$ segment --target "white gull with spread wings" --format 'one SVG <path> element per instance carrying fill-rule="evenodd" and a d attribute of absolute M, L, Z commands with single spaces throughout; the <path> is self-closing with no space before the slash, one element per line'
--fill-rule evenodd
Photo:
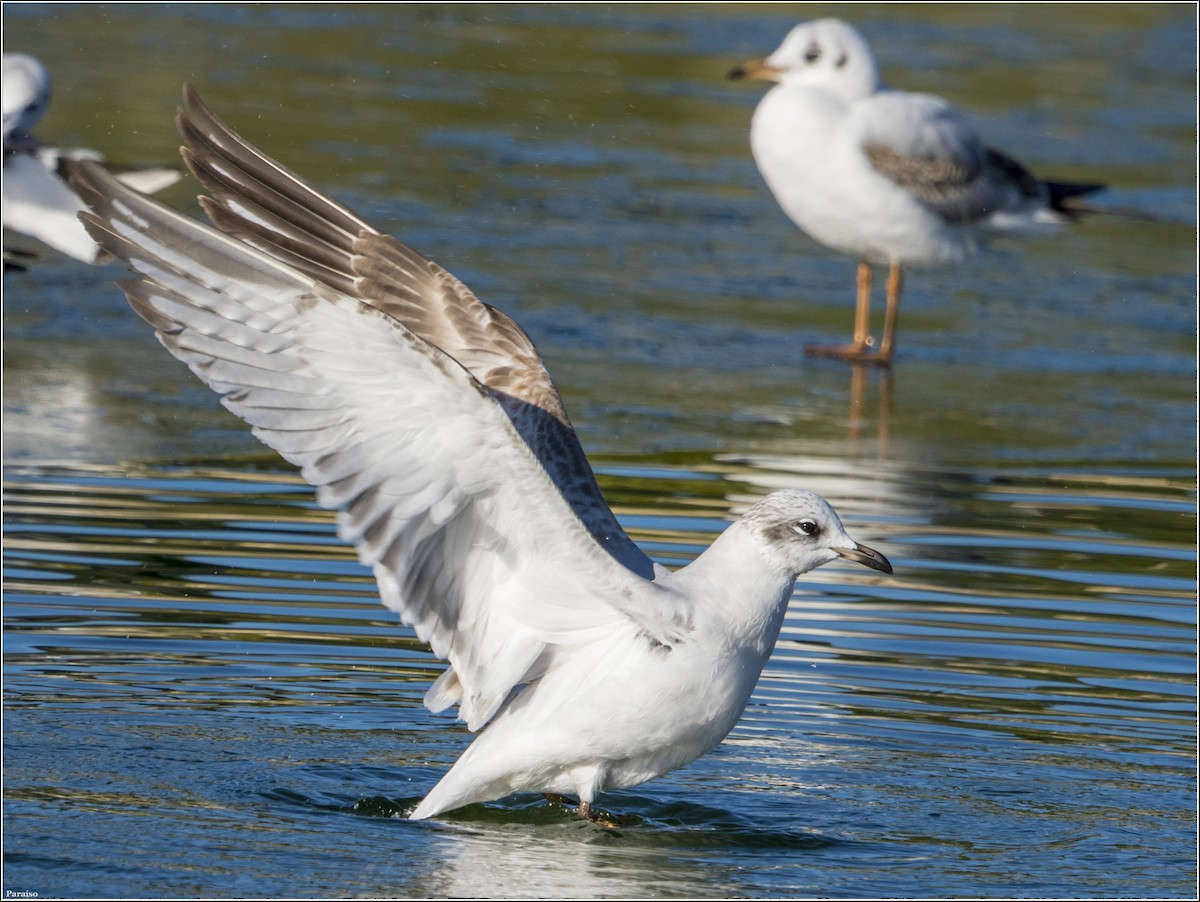
<path fill-rule="evenodd" d="M 83 166 L 75 185 L 95 212 L 83 215 L 90 234 L 136 274 L 122 286 L 135 310 L 153 326 L 165 347 L 222 396 L 223 403 L 317 487 L 319 503 L 338 512 L 339 533 L 374 571 L 382 598 L 449 665 L 424 698 L 434 712 L 456 704 L 470 731 L 485 729 L 410 816 L 418 819 L 521 791 L 577 795 L 585 817 L 599 791 L 631 787 L 688 763 L 718 745 L 736 723 L 773 648 L 797 575 L 842 557 L 890 574 L 886 558 L 849 538 L 831 506 L 810 491 L 778 491 L 755 504 L 692 563 L 672 573 L 650 561 L 625 534 L 603 498 L 557 392 L 529 337 L 508 316 L 478 300 L 460 281 L 419 253 L 382 234 L 244 141 L 187 89 L 179 119 L 185 160 L 212 196 L 201 201 L 218 232 L 130 190 L 95 166 Z"/>

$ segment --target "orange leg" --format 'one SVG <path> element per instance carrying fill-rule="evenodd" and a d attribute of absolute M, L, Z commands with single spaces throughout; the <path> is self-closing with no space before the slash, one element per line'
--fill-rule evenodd
<path fill-rule="evenodd" d="M 884 364 L 890 363 L 895 344 L 895 333 L 898 320 L 898 310 L 903 281 L 901 264 L 894 262 L 890 265 L 886 287 L 887 303 L 883 336 L 878 355 L 879 361 Z"/>
<path fill-rule="evenodd" d="M 870 297 L 873 276 L 870 264 L 860 261 L 857 268 L 856 279 L 856 310 L 853 341 L 850 346 L 860 353 L 864 351 L 870 345 L 871 341 L 869 334 L 869 319 Z"/>
<path fill-rule="evenodd" d="M 870 351 L 873 341 L 869 334 L 869 315 L 872 274 L 870 264 L 860 260 L 858 264 L 856 283 L 857 293 L 853 342 L 844 345 L 830 346 L 813 345 L 806 348 L 806 353 L 812 356 L 827 357 L 845 360 L 852 363 L 867 363 L 885 367 L 890 364 L 896 308 L 898 301 L 900 278 L 899 264 L 893 264 L 887 281 L 888 300 L 883 347 L 877 352 Z"/>

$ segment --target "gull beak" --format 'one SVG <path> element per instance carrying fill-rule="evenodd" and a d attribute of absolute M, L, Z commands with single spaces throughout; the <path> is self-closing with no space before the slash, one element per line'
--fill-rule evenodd
<path fill-rule="evenodd" d="M 893 569 L 886 557 L 877 551 L 861 544 L 856 544 L 851 548 L 836 548 L 832 549 L 836 554 L 845 559 L 853 561 L 887 574 L 893 574 Z"/>
<path fill-rule="evenodd" d="M 765 59 L 755 59 L 747 62 L 731 70 L 726 77 L 730 80 L 757 79 L 772 81 L 779 81 L 779 71 L 767 63 Z"/>

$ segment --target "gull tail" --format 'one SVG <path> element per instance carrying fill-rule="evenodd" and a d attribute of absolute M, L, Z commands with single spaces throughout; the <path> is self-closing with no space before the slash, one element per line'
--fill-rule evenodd
<path fill-rule="evenodd" d="M 472 804 L 486 802 L 505 797 L 521 789 L 535 789 L 524 770 L 530 762 L 525 752 L 504 742 L 501 732 L 494 734 L 489 730 L 474 741 L 411 813 L 408 819 L 419 820 L 431 817 Z M 496 742 L 498 736 L 501 740 L 498 747 Z"/>
<path fill-rule="evenodd" d="M 1047 193 L 1048 204 L 1051 210 L 1069 220 L 1077 220 L 1086 215 L 1100 214 L 1151 222 L 1161 221 L 1159 217 L 1147 212 L 1135 209 L 1095 205 L 1082 199 L 1105 189 L 1107 185 L 1098 183 L 1044 182 Z"/>
<path fill-rule="evenodd" d="M 461 768 L 461 758 L 407 817 L 412 820 L 421 820 L 471 804 L 495 800 L 513 793 L 516 789 L 512 781 L 501 777 L 491 779 L 474 773 L 467 768 Z"/>
<path fill-rule="evenodd" d="M 1104 212 L 1103 208 L 1098 208 L 1080 200 L 1082 198 L 1105 189 L 1107 185 L 1100 183 L 1044 182 L 1050 209 L 1070 219 L 1075 219 L 1087 213 Z"/>

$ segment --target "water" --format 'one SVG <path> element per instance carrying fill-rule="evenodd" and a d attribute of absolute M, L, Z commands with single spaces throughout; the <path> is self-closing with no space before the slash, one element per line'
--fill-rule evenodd
<path fill-rule="evenodd" d="M 758 91 L 721 81 L 728 67 L 774 47 L 797 13 L 750 7 L 5 7 L 5 48 L 39 54 L 58 80 L 42 135 L 144 163 L 171 159 L 178 86 L 186 79 L 251 139 L 435 258 L 522 322 L 540 346 L 623 524 L 654 557 L 673 567 L 690 560 L 745 505 L 773 488 L 801 484 L 828 496 L 856 537 L 889 555 L 895 577 L 833 564 L 801 579 L 776 652 L 741 723 L 720 749 L 684 770 L 601 801 L 627 821 L 619 831 L 598 830 L 531 795 L 471 808 L 435 824 L 402 818 L 467 744 L 464 730 L 419 704 L 438 663 L 378 604 L 372 584 L 307 489 L 148 336 L 102 271 L 55 257 L 5 280 L 4 891 L 54 896 L 1191 896 L 1195 889 L 1195 24 L 1182 7 L 891 7 L 854 9 L 893 83 L 952 95 L 996 142 L 1048 175 L 1114 183 L 1106 203 L 1156 213 L 1158 222 L 1107 216 L 1051 238 L 1006 242 L 961 268 L 910 274 L 893 377 L 803 359 L 801 344 L 841 339 L 850 329 L 852 263 L 807 243 L 773 206 L 748 157 L 745 128 Z M 164 196 L 194 212 L 190 184 Z"/>
<path fill-rule="evenodd" d="M 775 655 L 740 726 L 720 750 L 685 770 L 603 801 L 633 823 L 609 836 L 530 796 L 473 808 L 436 825 L 400 821 L 467 741 L 461 730 L 419 705 L 435 662 L 377 603 L 369 580 L 299 483 L 281 474 L 172 468 L 13 469 L 6 487 L 6 805 L 7 885 L 37 886 L 42 894 L 459 895 L 642 895 L 1108 894 L 1182 892 L 1189 875 L 1193 732 L 1193 554 L 1178 523 L 1193 512 L 1188 474 L 1092 475 L 1022 469 L 985 480 L 961 474 L 939 500 L 910 502 L 946 473 L 848 480 L 835 460 L 731 462 L 707 472 L 604 471 L 604 486 L 636 537 L 666 562 L 689 558 L 719 527 L 726 505 L 709 497 L 714 486 L 738 499 L 796 481 L 831 488 L 859 534 L 887 547 L 900 576 L 885 582 L 855 568 L 828 567 L 801 581 Z M 1019 531 L 996 524 L 1038 510 L 1037 525 Z M 1113 516 L 1138 527 L 1112 530 Z"/>

